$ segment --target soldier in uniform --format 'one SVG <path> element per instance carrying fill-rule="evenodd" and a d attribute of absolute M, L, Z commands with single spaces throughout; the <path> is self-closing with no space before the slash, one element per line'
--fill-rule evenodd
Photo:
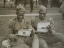
<path fill-rule="evenodd" d="M 23 7 L 17 7 L 17 13 L 16 14 L 17 14 L 17 17 L 11 20 L 10 20 L 10 22 L 9 22 L 9 34 L 11 34 L 9 38 L 14 39 L 16 37 L 15 41 L 14 40 L 11 42 L 11 45 L 13 45 L 12 48 L 18 48 L 19 47 L 19 48 L 22 48 L 26 46 L 26 48 L 28 48 L 27 45 L 24 45 L 22 46 L 22 44 L 25 44 L 26 40 L 30 38 L 30 40 L 32 40 L 32 38 L 31 37 L 24 37 L 23 36 L 21 37 L 19 36 L 19 37 L 14 34 L 17 34 L 20 29 L 32 29 L 31 23 L 30 20 L 29 20 L 24 17 L 25 9 Z M 17 42 L 14 42 L 17 41 Z M 16 40 L 16 39 L 18 39 Z M 27 41 L 27 42 L 29 42 Z M 30 41 L 31 42 L 31 41 Z M 15 46 L 14 46 L 15 45 Z"/>
<path fill-rule="evenodd" d="M 17 12 L 16 10 L 17 17 L 11 20 L 10 19 L 9 25 L 9 29 L 13 30 L 11 32 L 11 33 L 16 34 L 19 29 L 27 28 L 31 28 L 31 24 L 29 20 L 24 17 L 25 9 L 22 7 L 17 7 Z"/>
<path fill-rule="evenodd" d="M 53 45 L 55 43 L 60 42 L 64 43 L 64 35 L 61 33 L 56 33 L 54 30 L 54 22 L 52 18 L 51 17 L 47 17 L 46 14 L 47 10 L 46 7 L 42 6 L 41 7 L 39 11 L 39 16 L 35 17 L 34 21 L 33 19 L 32 22 L 32 26 L 35 30 L 37 33 L 37 24 L 40 22 L 50 22 L 50 24 L 47 28 L 48 30 L 48 34 L 47 32 L 44 36 L 43 33 L 40 33 L 40 35 L 36 34 L 39 36 L 39 42 L 40 48 L 49 48 L 48 45 L 51 44 Z"/>

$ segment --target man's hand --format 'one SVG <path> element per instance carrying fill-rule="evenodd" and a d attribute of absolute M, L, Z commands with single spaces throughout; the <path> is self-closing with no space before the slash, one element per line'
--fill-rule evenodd
<path fill-rule="evenodd" d="M 42 29 L 45 29 L 47 27 L 42 27 Z"/>
<path fill-rule="evenodd" d="M 50 24 L 49 26 L 48 24 L 47 29 L 50 30 L 51 28 Z"/>
<path fill-rule="evenodd" d="M 48 25 L 47 30 L 48 28 L 48 32 L 52 33 L 52 30 L 50 25 Z"/>

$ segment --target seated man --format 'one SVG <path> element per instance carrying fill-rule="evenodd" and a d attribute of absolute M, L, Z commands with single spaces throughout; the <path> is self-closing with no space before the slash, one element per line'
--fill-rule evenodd
<path fill-rule="evenodd" d="M 17 43 L 15 42 L 15 43 L 12 42 L 12 44 L 11 44 L 13 48 L 18 48 L 20 46 L 20 48 L 22 48 L 22 45 L 23 43 L 25 44 L 26 41 L 27 40 L 27 38 L 30 38 L 30 40 L 32 40 L 32 36 L 31 35 L 26 37 L 26 36 L 23 37 L 23 36 L 20 36 L 18 37 L 17 33 L 18 34 L 18 32 L 20 29 L 32 29 L 31 23 L 30 20 L 27 19 L 26 18 L 24 18 L 25 9 L 23 7 L 22 8 L 20 8 L 20 10 L 17 12 L 17 17 L 15 18 L 9 22 L 9 30 L 10 31 L 9 34 L 13 34 L 13 35 L 11 35 L 11 38 L 14 38 L 16 36 L 17 37 Z M 15 46 L 13 46 L 14 43 L 16 45 L 16 47 Z M 19 43 L 17 44 L 17 43 Z M 20 10 L 21 10 L 21 11 Z M 13 41 L 14 41 L 14 40 Z M 27 41 L 28 42 L 28 41 Z"/>
<path fill-rule="evenodd" d="M 46 7 L 42 6 L 41 7 L 39 11 L 39 16 L 35 17 L 34 21 L 33 19 L 32 22 L 32 26 L 35 30 L 37 34 L 39 37 L 40 48 L 49 48 L 47 44 L 52 44 L 57 42 L 61 42 L 64 43 L 64 35 L 61 33 L 57 33 L 53 30 L 54 24 L 54 22 L 52 18 L 51 17 L 47 17 L 46 14 L 47 10 Z M 51 25 L 47 26 L 47 30 L 48 30 L 44 35 L 42 30 L 42 32 L 38 32 L 37 24 L 41 22 L 50 22 L 50 24 Z M 42 27 L 42 29 L 43 29 L 43 28 Z"/>

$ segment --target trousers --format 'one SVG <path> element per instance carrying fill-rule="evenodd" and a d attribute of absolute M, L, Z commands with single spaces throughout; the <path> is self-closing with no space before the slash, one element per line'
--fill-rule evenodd
<path fill-rule="evenodd" d="M 53 44 L 58 42 L 64 43 L 64 35 L 62 33 L 54 33 L 53 35 L 48 35 L 41 38 L 39 38 L 39 48 L 49 48 L 48 45 Z M 28 41 L 27 43 L 28 43 L 28 45 L 32 45 L 32 42 L 33 42 L 31 38 L 27 39 L 26 41 Z M 28 40 L 31 40 L 30 42 Z M 28 42 L 29 42 L 29 43 Z"/>

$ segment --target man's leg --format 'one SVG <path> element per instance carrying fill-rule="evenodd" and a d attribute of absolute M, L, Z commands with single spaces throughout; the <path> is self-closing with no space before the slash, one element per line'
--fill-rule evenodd
<path fill-rule="evenodd" d="M 28 46 L 32 47 L 32 43 L 33 39 L 32 37 L 27 37 L 25 41 L 27 45 L 30 45 Z"/>
<path fill-rule="evenodd" d="M 57 37 L 59 38 L 59 42 L 63 43 L 64 45 L 64 34 L 60 33 L 57 33 Z"/>
<path fill-rule="evenodd" d="M 32 47 L 33 48 L 39 48 L 39 39 L 37 34 L 34 34 L 33 38 Z"/>
<path fill-rule="evenodd" d="M 45 37 L 45 39 L 48 45 L 49 44 L 53 44 L 59 42 L 64 43 L 64 35 L 61 33 L 54 33 L 53 35 L 49 36 L 48 35 L 46 39 Z"/>
<path fill-rule="evenodd" d="M 43 38 L 40 38 L 39 41 L 40 47 L 38 48 L 49 48 L 46 42 Z"/>

